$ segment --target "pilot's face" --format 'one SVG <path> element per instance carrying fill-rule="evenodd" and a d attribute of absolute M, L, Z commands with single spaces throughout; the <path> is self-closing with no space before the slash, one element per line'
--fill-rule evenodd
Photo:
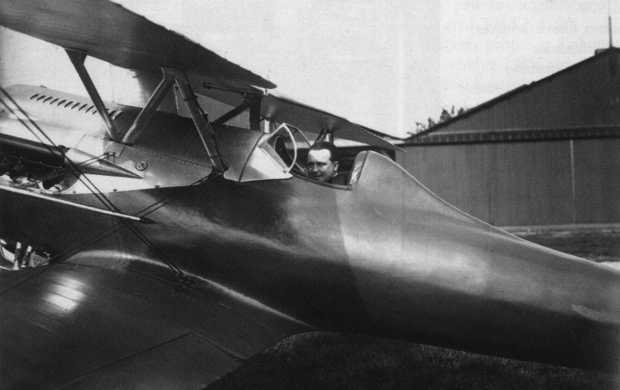
<path fill-rule="evenodd" d="M 338 163 L 331 160 L 331 154 L 329 150 L 325 149 L 313 149 L 308 152 L 307 163 L 307 168 L 309 177 L 316 180 L 324 182 L 328 181 L 337 174 Z"/>

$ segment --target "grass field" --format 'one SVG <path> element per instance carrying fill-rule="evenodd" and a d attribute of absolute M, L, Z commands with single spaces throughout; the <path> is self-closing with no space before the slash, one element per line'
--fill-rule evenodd
<path fill-rule="evenodd" d="M 425 345 L 353 335 L 345 335 L 330 333 L 310 333 L 289 338 L 249 360 L 244 366 L 213 384 L 209 389 L 227 390 L 234 389 L 573 389 L 620 389 L 620 379 L 610 374 L 493 357 Z M 528 239 L 538 243 L 596 261 L 620 261 L 620 231 L 567 231 L 543 232 L 523 235 Z"/>

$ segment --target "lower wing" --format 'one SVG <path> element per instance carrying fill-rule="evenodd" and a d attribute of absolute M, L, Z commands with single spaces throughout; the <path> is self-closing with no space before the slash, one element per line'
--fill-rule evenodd
<path fill-rule="evenodd" d="M 200 388 L 237 367 L 243 360 L 289 335 L 309 330 L 309 326 L 268 308 L 242 295 L 206 280 L 189 280 L 183 283 L 168 270 L 141 260 L 128 260 L 103 252 L 91 252 L 78 255 L 67 262 L 30 270 L 10 272 L 0 271 L 0 382 L 3 388 L 149 388 Z"/>

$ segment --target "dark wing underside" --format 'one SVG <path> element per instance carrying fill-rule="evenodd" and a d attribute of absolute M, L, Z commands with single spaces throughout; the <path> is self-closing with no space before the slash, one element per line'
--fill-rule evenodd
<path fill-rule="evenodd" d="M 373 146 L 390 150 L 395 149 L 394 145 L 376 134 L 385 135 L 367 128 L 361 125 L 351 122 L 344 118 L 329 113 L 324 111 L 284 97 L 269 94 L 263 98 L 262 107 L 262 115 L 267 118 L 280 122 L 290 123 L 308 132 L 318 132 L 324 129 L 331 130 L 337 138 L 364 143 Z"/>
<path fill-rule="evenodd" d="M 262 96 L 260 108 L 261 117 L 271 121 L 290 124 L 301 129 L 307 134 L 315 136 L 325 129 L 330 130 L 336 138 L 357 142 L 380 148 L 391 150 L 399 148 L 385 138 L 399 139 L 397 137 L 391 136 L 350 121 L 345 118 L 270 91 L 269 93 Z M 209 97 L 232 106 L 237 106 L 243 102 L 244 96 L 234 92 L 215 89 L 206 84 L 202 84 L 197 80 L 192 80 L 192 85 L 197 86 L 197 93 Z"/>
<path fill-rule="evenodd" d="M 92 56 L 122 67 L 152 71 L 159 71 L 160 67 L 164 66 L 177 68 L 212 84 L 224 87 L 249 90 L 254 86 L 269 88 L 276 87 L 271 82 L 195 43 L 179 34 L 169 30 L 108 0 L 1 0 L 0 5 L 0 24 L 10 28 L 66 48 L 80 49 Z"/>
<path fill-rule="evenodd" d="M 307 330 L 306 326 L 218 286 L 204 281 L 181 283 L 168 270 L 141 262 L 109 258 L 106 254 L 92 253 L 66 263 L 22 272 L 0 272 L 0 381 L 2 388 L 143 388 L 147 389 L 198 388 L 207 384 L 238 366 L 242 360 L 289 335 Z"/>

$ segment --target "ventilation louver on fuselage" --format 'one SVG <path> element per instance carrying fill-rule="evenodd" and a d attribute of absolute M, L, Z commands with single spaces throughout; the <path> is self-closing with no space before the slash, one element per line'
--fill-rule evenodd
<path fill-rule="evenodd" d="M 49 105 L 54 106 L 68 110 L 80 112 L 86 114 L 96 115 L 97 110 L 93 104 L 84 103 L 73 100 L 73 99 L 58 97 L 52 95 L 41 93 L 35 93 L 29 97 L 30 100 Z M 122 114 L 122 110 L 113 110 L 107 109 L 108 113 L 112 119 L 116 119 Z"/>

